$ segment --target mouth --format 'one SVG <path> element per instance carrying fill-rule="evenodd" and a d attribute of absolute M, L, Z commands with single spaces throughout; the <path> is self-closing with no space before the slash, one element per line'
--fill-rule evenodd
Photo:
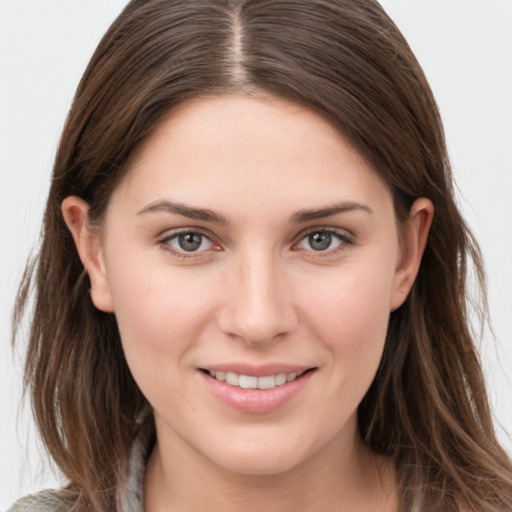
<path fill-rule="evenodd" d="M 273 364 L 256 367 L 240 363 L 241 364 L 227 364 L 198 369 L 207 389 L 224 404 L 239 413 L 248 414 L 269 414 L 295 402 L 296 397 L 301 395 L 303 389 L 308 386 L 312 376 L 317 372 L 318 368 L 293 365 Z"/>
<path fill-rule="evenodd" d="M 201 369 L 201 371 L 213 379 L 225 383 L 230 386 L 243 389 L 252 389 L 267 390 L 277 388 L 286 384 L 294 381 L 306 374 L 315 371 L 317 368 L 309 368 L 309 369 L 290 372 L 282 372 L 268 375 L 260 376 L 241 374 L 232 371 L 228 371 Z"/>

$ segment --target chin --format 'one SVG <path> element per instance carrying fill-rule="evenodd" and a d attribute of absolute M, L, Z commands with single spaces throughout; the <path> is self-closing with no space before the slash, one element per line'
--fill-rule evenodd
<path fill-rule="evenodd" d="M 290 471 L 299 465 L 301 461 L 298 457 L 289 457 L 285 455 L 278 456 L 274 455 L 270 457 L 261 454 L 244 454 L 239 456 L 235 456 L 229 460 L 214 461 L 227 472 L 247 476 L 271 476 L 283 474 Z"/>
<path fill-rule="evenodd" d="M 277 446 L 272 442 L 264 442 L 244 443 L 239 446 L 233 444 L 226 450 L 221 453 L 210 454 L 210 460 L 218 466 L 231 473 L 249 476 L 266 476 L 283 474 L 297 467 L 310 456 L 304 447 L 293 443 Z"/>

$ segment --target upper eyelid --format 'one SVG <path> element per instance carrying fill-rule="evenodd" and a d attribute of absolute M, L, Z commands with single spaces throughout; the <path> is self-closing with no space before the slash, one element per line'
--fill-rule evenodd
<path fill-rule="evenodd" d="M 204 233 L 203 230 L 197 229 L 187 229 L 180 228 L 173 230 L 166 230 L 159 236 L 155 238 L 156 243 L 159 245 L 160 249 L 165 251 L 172 255 L 175 258 L 182 260 L 186 260 L 191 262 L 195 261 L 199 262 L 211 255 L 212 250 L 215 251 L 219 249 L 219 243 L 215 241 L 212 237 Z M 198 234 L 208 240 L 213 247 L 211 247 L 198 251 L 188 251 L 174 247 L 170 242 L 172 240 L 182 234 Z"/>
<path fill-rule="evenodd" d="M 186 227 L 174 228 L 163 231 L 154 239 L 160 243 L 165 242 L 178 236 L 181 234 L 191 233 L 195 233 L 205 237 L 212 243 L 218 245 L 223 245 L 217 236 L 204 228 L 197 226 L 188 226 Z M 338 228 L 331 226 L 312 226 L 302 230 L 291 239 L 292 247 L 299 243 L 302 239 L 310 234 L 318 232 L 327 232 L 335 235 L 347 242 L 353 243 L 354 239 L 354 235 L 349 230 L 342 228 Z"/>
<path fill-rule="evenodd" d="M 324 228 L 314 227 L 300 233 L 291 246 L 291 250 L 294 252 L 298 251 L 307 254 L 311 254 L 311 257 L 318 258 L 326 258 L 331 257 L 337 254 L 341 251 L 347 250 L 347 248 L 355 244 L 354 236 L 341 228 L 326 227 Z M 332 233 L 340 242 L 336 247 L 323 251 L 316 251 L 313 249 L 304 248 L 300 247 L 301 242 L 309 235 L 315 233 Z"/>
<path fill-rule="evenodd" d="M 324 226 L 316 226 L 308 228 L 301 231 L 295 238 L 299 241 L 306 236 L 313 233 L 321 232 L 325 232 L 332 233 L 341 237 L 349 240 L 353 240 L 354 234 L 347 229 Z"/>
<path fill-rule="evenodd" d="M 203 228 L 197 227 L 187 227 L 185 228 L 178 228 L 168 229 L 163 231 L 158 235 L 154 238 L 158 241 L 164 241 L 175 237 L 180 235 L 189 233 L 194 234 L 198 234 L 208 239 L 215 244 L 215 239 L 217 238 L 214 234 Z"/>
<path fill-rule="evenodd" d="M 197 234 L 207 239 L 212 245 L 214 249 L 218 250 L 221 245 L 212 234 L 205 233 L 203 229 L 197 228 L 177 228 L 175 229 L 165 230 L 158 236 L 154 238 L 155 242 L 159 244 L 162 249 L 164 249 L 177 257 L 191 259 L 205 257 L 207 252 L 212 251 L 211 247 L 207 249 L 198 251 L 192 251 L 188 252 L 184 250 L 177 249 L 171 245 L 170 241 L 183 234 Z"/>

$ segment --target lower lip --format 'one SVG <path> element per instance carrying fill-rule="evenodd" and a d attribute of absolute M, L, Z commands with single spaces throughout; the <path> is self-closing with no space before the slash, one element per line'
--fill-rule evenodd
<path fill-rule="evenodd" d="M 258 390 L 260 389 L 245 389 L 229 385 L 210 376 L 202 371 L 199 372 L 210 391 L 225 404 L 241 412 L 255 414 L 263 414 L 272 412 L 284 406 L 300 393 L 315 372 L 316 371 L 307 371 L 299 377 L 294 380 L 280 386 L 270 389 Z"/>

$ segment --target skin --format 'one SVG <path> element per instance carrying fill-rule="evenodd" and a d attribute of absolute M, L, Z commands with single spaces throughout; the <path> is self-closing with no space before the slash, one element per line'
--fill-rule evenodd
<path fill-rule="evenodd" d="M 145 484 L 145 506 L 147 511 L 174 510 L 243 510 L 393 511 L 397 509 L 395 476 L 390 461 L 370 453 L 357 434 L 356 409 L 375 376 L 383 350 L 389 314 L 403 303 L 415 278 L 433 215 L 433 206 L 426 198 L 415 201 L 408 222 L 398 230 L 390 191 L 381 179 L 328 121 L 304 107 L 280 99 L 229 95 L 199 98 L 173 110 L 137 152 L 130 169 L 113 194 L 100 232 L 87 224 L 88 205 L 77 196 L 65 199 L 62 210 L 91 281 L 91 296 L 96 307 L 116 315 L 128 364 L 139 386 L 154 409 L 158 440 L 148 463 Z M 271 362 L 294 364 L 314 369 L 300 392 L 278 409 L 264 414 L 247 413 L 225 404 L 210 393 L 200 368 L 233 362 L 259 365 Z M 162 200 L 212 211 L 224 222 L 194 219 L 153 206 Z M 181 248 L 177 230 L 199 233 L 200 249 L 188 252 Z M 348 209 L 297 222 L 297 213 L 342 205 Z M 328 247 L 314 245 L 312 233 L 328 238 Z"/>

